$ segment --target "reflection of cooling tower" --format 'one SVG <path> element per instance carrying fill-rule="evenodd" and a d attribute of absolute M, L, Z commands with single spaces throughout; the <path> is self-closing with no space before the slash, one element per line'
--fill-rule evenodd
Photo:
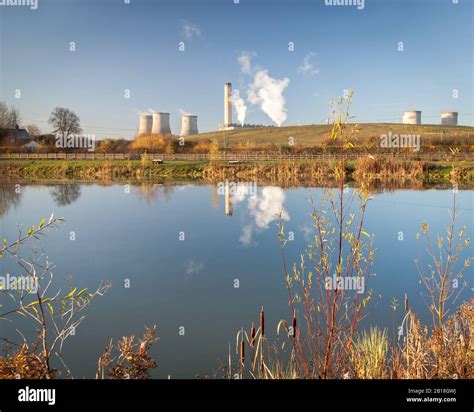
<path fill-rule="evenodd" d="M 197 116 L 193 115 L 183 115 L 182 117 L 182 121 L 181 136 L 186 136 L 196 134 L 198 134 L 197 120 Z"/>
<path fill-rule="evenodd" d="M 145 114 L 141 114 L 140 117 L 139 131 L 138 134 L 151 134 L 152 128 L 152 123 L 153 119 L 151 115 Z"/>
<path fill-rule="evenodd" d="M 171 134 L 170 125 L 170 113 L 154 112 L 153 115 L 153 123 L 152 132 L 153 134 L 162 135 L 166 135 Z"/>
<path fill-rule="evenodd" d="M 224 127 L 228 127 L 232 122 L 232 108 L 231 99 L 232 91 L 232 87 L 231 83 L 225 83 L 224 86 Z"/>
<path fill-rule="evenodd" d="M 405 111 L 403 117 L 403 123 L 406 124 L 421 124 L 421 111 Z"/>
<path fill-rule="evenodd" d="M 457 125 L 458 123 L 458 112 L 443 112 L 441 115 L 441 124 L 444 125 Z"/>

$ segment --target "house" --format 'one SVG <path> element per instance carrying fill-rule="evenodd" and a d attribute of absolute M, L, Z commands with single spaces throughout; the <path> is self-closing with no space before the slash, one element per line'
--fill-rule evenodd
<path fill-rule="evenodd" d="M 6 129 L 5 132 L 5 136 L 9 139 L 11 143 L 16 144 L 23 144 L 28 143 L 32 141 L 32 137 L 26 129 L 20 128 L 19 128 L 17 124 L 16 128 L 12 129 Z"/>

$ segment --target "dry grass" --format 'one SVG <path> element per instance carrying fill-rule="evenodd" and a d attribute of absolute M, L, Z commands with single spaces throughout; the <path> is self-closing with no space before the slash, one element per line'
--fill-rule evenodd
<path fill-rule="evenodd" d="M 152 344 L 157 342 L 156 331 L 156 328 L 147 328 L 142 338 L 135 342 L 135 336 L 121 337 L 115 348 L 111 339 L 109 345 L 101 356 L 98 361 L 98 370 L 96 374 L 96 379 L 103 379 L 107 378 L 114 379 L 148 379 L 150 376 L 150 369 L 157 368 L 157 363 L 149 354 Z M 119 352 L 115 356 L 114 352 Z"/>
<path fill-rule="evenodd" d="M 424 162 L 420 161 L 398 161 L 393 159 L 382 157 L 365 156 L 358 159 L 356 163 L 356 169 L 354 175 L 357 180 L 372 179 L 386 180 L 395 179 L 420 180 L 423 178 L 424 170 Z"/>
<path fill-rule="evenodd" d="M 350 356 L 352 366 L 354 373 L 354 378 L 369 379 L 387 378 L 387 364 L 388 338 L 385 330 L 381 331 L 376 326 L 368 331 L 363 331 L 361 335 L 357 338 Z"/>
<path fill-rule="evenodd" d="M 392 377 L 397 378 L 437 379 L 454 378 L 470 379 L 474 378 L 474 298 L 460 307 L 456 314 L 446 320 L 444 330 L 435 329 L 430 333 L 427 325 L 422 325 L 413 312 L 409 311 L 406 316 L 403 343 L 396 351 L 395 356 L 398 362 L 392 362 Z"/>

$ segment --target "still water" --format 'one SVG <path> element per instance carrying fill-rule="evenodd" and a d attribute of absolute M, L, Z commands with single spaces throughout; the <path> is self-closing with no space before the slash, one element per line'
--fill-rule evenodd
<path fill-rule="evenodd" d="M 287 234 L 292 231 L 294 240 L 287 243 L 285 250 L 289 264 L 297 260 L 312 237 L 309 193 L 318 204 L 325 190 L 321 188 L 284 188 L 259 186 L 254 194 L 251 187 L 233 194 L 228 203 L 214 185 L 141 185 L 127 187 L 120 184 L 105 186 L 92 184 L 22 185 L 18 194 L 14 183 L 0 184 L 0 236 L 15 241 L 20 223 L 26 228 L 53 214 L 66 220 L 57 231 L 52 231 L 35 246 L 44 251 L 54 264 L 55 287 L 68 290 L 64 279 L 70 276 L 77 289 L 97 287 L 101 280 L 111 280 L 112 286 L 105 295 L 93 301 L 84 321 L 65 345 L 63 357 L 75 377 L 94 377 L 98 358 L 110 340 L 126 335 L 140 335 L 146 326 L 157 326 L 159 341 L 152 352 L 159 365 L 152 377 L 188 378 L 219 375 L 219 366 L 227 362 L 229 341 L 234 344 L 236 331 L 257 321 L 260 308 L 264 306 L 269 327 L 288 315 L 287 293 L 283 279 L 278 233 L 279 214 L 283 220 Z M 368 206 L 365 229 L 375 237 L 375 259 L 370 284 L 375 296 L 364 325 L 376 324 L 391 331 L 394 318 L 389 304 L 393 296 L 403 305 L 404 293 L 408 294 L 412 308 L 424 319 L 429 320 L 427 309 L 420 296 L 422 288 L 414 261 L 418 254 L 416 235 L 422 223 L 429 223 L 433 233 L 442 233 L 448 224 L 453 195 L 451 190 L 398 190 L 373 194 Z M 473 191 L 458 191 L 458 224 L 467 226 L 471 238 L 473 223 Z M 20 341 L 13 324 L 0 320 L 0 336 Z M 19 271 L 11 261 L 4 259 L 0 262 L 1 275 Z M 471 284 L 461 296 L 460 302 L 472 295 Z M 472 248 L 464 256 L 473 256 Z M 184 326 L 184 336 L 178 333 Z M 472 271 L 465 274 L 472 278 Z"/>

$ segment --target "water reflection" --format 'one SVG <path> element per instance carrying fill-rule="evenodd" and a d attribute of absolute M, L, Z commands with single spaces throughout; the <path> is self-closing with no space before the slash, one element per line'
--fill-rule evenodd
<path fill-rule="evenodd" d="M 284 190 L 280 187 L 268 186 L 262 187 L 259 192 L 255 183 L 232 183 L 228 181 L 218 185 L 216 190 L 214 185 L 211 191 L 211 196 L 224 192 L 224 211 L 227 216 L 232 216 L 234 212 L 234 207 L 241 203 L 247 202 L 246 209 L 253 223 L 243 225 L 241 234 L 239 238 L 240 243 L 245 246 L 251 245 L 255 231 L 263 231 L 269 228 L 270 224 L 278 220 L 289 221 L 290 217 L 284 206 L 286 198 Z"/>
<path fill-rule="evenodd" d="M 153 204 L 157 202 L 161 198 L 167 201 L 170 199 L 173 193 L 173 186 L 169 185 L 157 184 L 141 183 L 143 184 L 133 185 L 131 192 L 139 198 L 143 200 L 149 204 Z"/>
<path fill-rule="evenodd" d="M 299 262 L 315 231 L 309 216 L 308 189 L 318 205 L 324 195 L 324 188 L 306 188 L 286 190 L 270 185 L 262 185 L 256 193 L 243 183 L 233 185 L 229 182 L 227 192 L 225 185 L 130 185 L 132 196 L 124 193 L 124 182 L 115 185 L 81 184 L 79 192 L 74 186 L 58 190 L 57 185 L 42 186 L 22 185 L 21 193 L 16 191 L 14 184 L 0 186 L 0 230 L 7 239 L 17 236 L 17 223 L 32 224 L 41 216 L 60 215 L 66 219 L 61 229 L 41 239 L 41 246 L 54 263 L 56 279 L 72 276 L 78 288 L 92 287 L 101 279 L 111 279 L 113 286 L 108 294 L 95 303 L 86 321 L 64 350 L 68 365 L 76 375 L 91 377 L 95 375 L 97 356 L 111 337 L 141 332 L 143 325 L 157 325 L 161 341 L 155 354 L 160 364 L 153 377 L 191 378 L 198 374 L 212 374 L 220 360 L 228 358 L 228 343 L 242 325 L 247 325 L 261 306 L 277 320 L 288 316 L 287 293 L 281 261 L 277 222 L 281 215 L 287 229 L 296 235 L 285 247 L 287 263 Z M 433 233 L 444 233 L 452 201 L 452 190 L 402 191 L 375 194 L 367 214 L 366 229 L 376 240 L 376 256 L 369 287 L 380 297 L 369 309 L 367 324 L 391 329 L 394 315 L 389 303 L 393 297 L 402 302 L 406 292 L 415 312 L 426 318 L 428 314 L 423 299 L 418 298 L 422 289 L 414 260 L 419 248 L 415 237 L 422 222 L 429 222 Z M 472 231 L 472 192 L 459 190 L 459 225 L 467 224 Z M 81 230 L 75 242 L 67 241 L 70 230 Z M 179 326 L 186 327 L 186 336 L 180 336 L 177 332 Z M 130 279 L 132 288 L 123 287 L 124 279 Z M 186 233 L 186 241 L 180 241 L 178 234 L 182 231 Z M 57 206 L 73 200 L 58 213 Z M 16 267 L 4 267 L 4 271 L 13 273 Z M 234 286 L 235 278 L 239 280 L 239 289 Z M 398 240 L 402 230 L 405 240 Z M 11 337 L 17 334 L 12 328 Z"/>
<path fill-rule="evenodd" d="M 56 205 L 60 207 L 67 206 L 73 203 L 78 200 L 81 195 L 81 188 L 79 184 L 62 184 L 54 187 L 50 192 L 51 195 Z"/>
<path fill-rule="evenodd" d="M 0 216 L 4 215 L 9 211 L 12 206 L 15 208 L 19 205 L 21 201 L 22 193 L 21 189 L 19 185 L 11 184 L 0 184 Z"/>

